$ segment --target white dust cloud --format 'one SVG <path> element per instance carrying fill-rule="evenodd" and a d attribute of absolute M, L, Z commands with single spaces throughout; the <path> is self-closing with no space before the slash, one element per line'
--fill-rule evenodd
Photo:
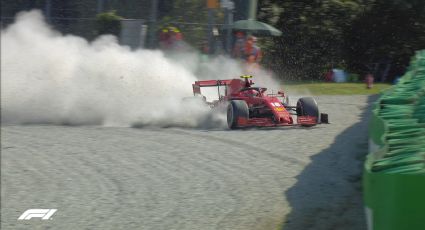
<path fill-rule="evenodd" d="M 134 123 L 145 125 L 154 125 L 199 126 L 198 121 L 209 112 L 209 108 L 200 105 L 195 108 L 185 108 L 181 103 L 181 98 L 191 95 L 191 84 L 197 79 L 194 75 L 179 65 L 165 58 L 163 54 L 159 51 L 142 50 L 132 51 L 125 47 L 118 45 L 115 38 L 111 36 L 104 36 L 91 43 L 79 37 L 70 35 L 62 35 L 48 27 L 39 11 L 32 11 L 19 14 L 15 23 L 1 32 L 1 81 L 2 123 L 92 124 L 105 125 L 130 125 Z"/>
<path fill-rule="evenodd" d="M 103 36 L 92 42 L 73 35 L 63 35 L 55 31 L 46 24 L 40 11 L 34 10 L 18 14 L 15 23 L 1 31 L 1 102 L 2 124 L 60 124 L 83 125 L 128 126 L 148 126 L 213 127 L 220 128 L 225 126 L 225 114 L 213 114 L 208 106 L 195 101 L 185 102 L 181 98 L 192 96 L 192 83 L 198 79 L 223 79 L 234 78 L 244 73 L 239 64 L 227 58 L 219 57 L 201 65 L 196 55 L 190 55 L 192 61 L 187 61 L 191 66 L 167 57 L 160 51 L 144 50 L 131 51 L 128 47 L 120 46 L 114 36 Z M 256 79 L 271 85 L 276 83 L 265 73 Z"/>

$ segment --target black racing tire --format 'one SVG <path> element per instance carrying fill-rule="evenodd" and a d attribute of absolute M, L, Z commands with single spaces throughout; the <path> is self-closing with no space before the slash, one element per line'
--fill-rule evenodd
<path fill-rule="evenodd" d="M 249 117 L 249 111 L 248 106 L 246 102 L 242 100 L 231 100 L 229 104 L 227 110 L 227 123 L 229 128 L 231 129 L 235 129 L 239 127 L 238 120 L 238 118 L 244 118 L 248 119 Z"/>
<path fill-rule="evenodd" d="M 320 115 L 317 103 L 314 98 L 310 97 L 302 97 L 304 98 L 300 98 L 297 102 L 296 109 L 297 116 L 310 116 L 317 117 L 317 122 L 321 121 L 320 120 Z M 313 125 L 302 125 L 305 126 L 315 126 Z"/>

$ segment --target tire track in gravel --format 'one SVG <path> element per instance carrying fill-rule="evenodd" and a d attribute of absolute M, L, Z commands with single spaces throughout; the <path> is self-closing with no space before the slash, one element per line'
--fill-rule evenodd
<path fill-rule="evenodd" d="M 209 142 L 213 141 L 217 143 L 225 143 L 229 145 L 230 146 L 235 146 L 235 147 L 239 146 L 245 150 L 249 149 L 249 151 L 245 151 L 247 155 L 256 156 L 256 154 L 251 154 L 249 153 L 250 151 L 259 152 L 263 154 L 266 154 L 272 157 L 282 161 L 287 162 L 298 164 L 305 164 L 306 162 L 290 156 L 283 156 L 275 153 L 264 148 L 261 148 L 255 145 L 250 144 L 246 142 L 243 142 L 215 136 L 199 134 L 195 134 L 186 130 L 172 130 L 177 134 L 183 134 L 189 136 L 193 136 L 200 137 L 209 141 Z M 286 129 L 298 129 L 298 127 L 290 127 L 292 128 L 287 127 Z M 234 131 L 236 136 L 240 132 L 232 130 L 233 133 Z"/>
<path fill-rule="evenodd" d="M 86 163 L 83 158 L 76 157 L 79 150 L 74 147 L 79 143 L 68 142 L 62 145 L 55 151 L 45 147 L 55 139 L 31 135 L 27 135 L 26 140 L 28 143 L 36 143 L 40 146 L 29 146 L 29 149 L 21 152 L 32 156 L 28 157 L 23 156 L 24 158 L 37 158 L 35 166 L 27 163 L 21 167 L 31 166 L 32 170 L 41 175 L 39 178 L 30 177 L 32 182 L 40 183 L 40 186 L 37 186 L 38 192 L 42 195 L 35 197 L 38 199 L 44 199 L 46 198 L 55 204 L 64 199 L 70 200 L 74 199 L 75 204 L 74 206 L 77 211 L 90 213 L 100 202 L 111 198 L 98 195 L 106 194 L 105 191 L 110 192 L 116 190 L 114 183 L 96 170 L 92 165 Z M 78 218 L 74 218 L 70 210 L 74 205 L 65 203 L 68 207 L 62 209 L 62 213 L 67 216 L 65 223 L 70 226 L 76 226 L 80 222 L 93 222 L 93 218 L 87 215 L 79 216 Z M 31 149 L 40 149 L 40 147 L 46 151 L 37 151 Z M 39 206 L 43 206 L 44 201 L 39 201 Z M 49 186 L 50 181 L 58 182 Z M 70 152 L 65 150 L 75 148 Z M 19 135 L 24 138 L 26 135 Z M 60 178 L 56 179 L 58 174 Z M 42 146 L 44 142 L 46 145 Z M 83 202 L 78 201 L 83 200 Z"/>
<path fill-rule="evenodd" d="M 175 128 L 162 129 L 146 127 L 142 129 L 111 127 L 21 126 L 2 126 L 2 216 L 1 229 L 208 229 L 276 229 L 292 209 L 283 194 L 297 182 L 297 176 L 311 161 L 311 157 L 330 146 L 337 135 L 360 119 L 359 115 L 366 104 L 366 97 L 353 97 L 321 97 L 318 102 L 326 105 L 331 116 L 332 125 L 308 129 L 302 128 L 255 129 L 231 131 L 225 130 L 194 130 Z M 50 221 L 17 221 L 17 217 L 27 208 L 58 208 L 57 212 Z M 336 155 L 331 161 L 339 162 L 345 159 Z M 346 145 L 351 146 L 347 140 Z"/>
<path fill-rule="evenodd" d="M 174 216 L 174 220 L 178 213 L 180 209 L 179 205 L 172 205 L 171 211 L 167 212 L 166 216 L 161 219 L 165 220 L 163 224 L 172 226 L 177 229 L 181 227 L 180 223 L 165 223 L 167 219 L 168 220 L 173 218 L 170 218 Z M 161 169 L 165 169 L 165 178 L 172 178 L 173 176 L 172 171 L 180 169 L 175 166 L 176 165 L 170 164 L 164 161 L 161 161 L 157 163 L 159 165 Z M 181 162 L 179 168 L 188 168 L 189 165 L 196 165 L 192 163 L 190 164 L 181 165 Z M 205 174 L 204 171 L 208 171 L 209 170 L 204 170 L 196 169 L 197 173 L 200 174 Z M 190 176 L 190 175 L 184 172 L 184 173 L 179 172 L 180 175 L 185 178 Z M 171 152 L 171 149 L 167 149 L 167 146 L 163 146 L 162 149 L 167 151 L 165 152 Z M 220 184 L 222 185 L 221 180 L 217 180 L 215 175 L 214 180 Z M 172 158 L 172 156 L 167 154 L 167 158 Z M 171 159 L 172 163 L 177 161 L 175 159 Z M 204 176 L 206 179 L 208 175 L 212 175 L 209 173 Z M 159 170 L 151 170 L 149 171 L 154 171 L 159 172 Z M 183 184 L 184 186 L 184 183 L 177 183 L 179 184 Z M 178 198 L 174 200 L 179 200 L 179 198 Z M 154 143 L 149 143 L 152 144 L 156 144 Z M 182 162 L 186 162 L 188 161 L 184 161 Z M 223 187 L 225 186 L 221 186 L 219 187 Z"/>
<path fill-rule="evenodd" d="M 248 160 L 254 160 L 258 159 L 258 152 L 262 155 L 266 155 L 279 161 L 287 167 L 291 166 L 295 163 L 298 165 L 304 165 L 307 163 L 301 160 L 288 156 L 283 156 L 272 152 L 260 147 L 250 144 L 245 143 L 240 141 L 232 140 L 215 136 L 207 135 L 196 133 L 196 134 L 186 130 L 171 130 L 171 132 L 188 137 L 193 136 L 191 137 L 202 138 L 203 140 L 207 140 L 210 145 L 225 145 L 242 150 L 244 155 L 240 155 L 240 157 L 246 159 L 247 157 L 252 158 Z M 239 179 L 250 178 L 251 180 L 255 179 L 258 185 L 262 183 L 261 178 L 255 173 L 251 172 L 250 167 L 243 167 L 243 165 L 231 165 L 224 161 L 220 161 L 217 167 L 224 166 L 228 166 L 238 169 L 234 171 L 240 174 L 249 176 L 247 177 L 239 177 Z M 267 197 L 267 189 L 263 188 L 263 186 L 257 186 L 255 191 L 250 191 L 258 194 L 263 194 Z M 227 215 L 226 219 L 230 220 L 243 208 L 239 206 L 235 208 L 232 212 Z M 269 180 L 266 182 L 270 185 L 275 184 L 274 187 L 279 187 L 279 180 L 274 177 L 273 180 Z M 242 207 L 245 209 L 253 209 L 251 210 L 259 209 L 258 204 L 256 206 Z M 244 204 L 250 204 L 239 199 L 239 203 Z M 227 225 L 221 224 L 217 229 L 223 229 L 221 228 Z M 259 208 L 264 210 L 264 207 L 268 205 L 267 203 L 261 205 L 264 206 Z M 226 178 L 226 175 L 223 175 L 223 178 Z M 216 159 L 211 159 L 209 160 L 213 161 Z M 255 227 L 251 227 L 252 229 L 256 229 Z M 234 133 L 239 132 L 237 131 L 233 131 Z M 237 194 L 241 191 L 237 191 L 236 194 Z M 255 132 L 259 130 L 253 130 Z"/>

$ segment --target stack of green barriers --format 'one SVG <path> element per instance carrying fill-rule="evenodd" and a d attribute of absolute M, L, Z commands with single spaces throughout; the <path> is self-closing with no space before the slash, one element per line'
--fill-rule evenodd
<path fill-rule="evenodd" d="M 418 52 L 412 61 L 407 73 L 402 77 L 397 85 L 382 93 L 381 97 L 375 104 L 369 130 L 369 154 L 365 163 L 364 175 L 363 180 L 368 230 L 425 230 L 425 50 Z"/>

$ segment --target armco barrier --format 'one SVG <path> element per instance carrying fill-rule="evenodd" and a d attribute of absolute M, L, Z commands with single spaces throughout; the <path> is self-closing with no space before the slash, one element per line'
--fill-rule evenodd
<path fill-rule="evenodd" d="M 408 71 L 401 79 L 397 85 L 382 93 L 380 99 L 375 103 L 369 130 L 369 153 L 365 163 L 363 181 L 367 221 L 369 230 L 425 230 L 425 50 L 418 52 L 412 61 Z"/>

